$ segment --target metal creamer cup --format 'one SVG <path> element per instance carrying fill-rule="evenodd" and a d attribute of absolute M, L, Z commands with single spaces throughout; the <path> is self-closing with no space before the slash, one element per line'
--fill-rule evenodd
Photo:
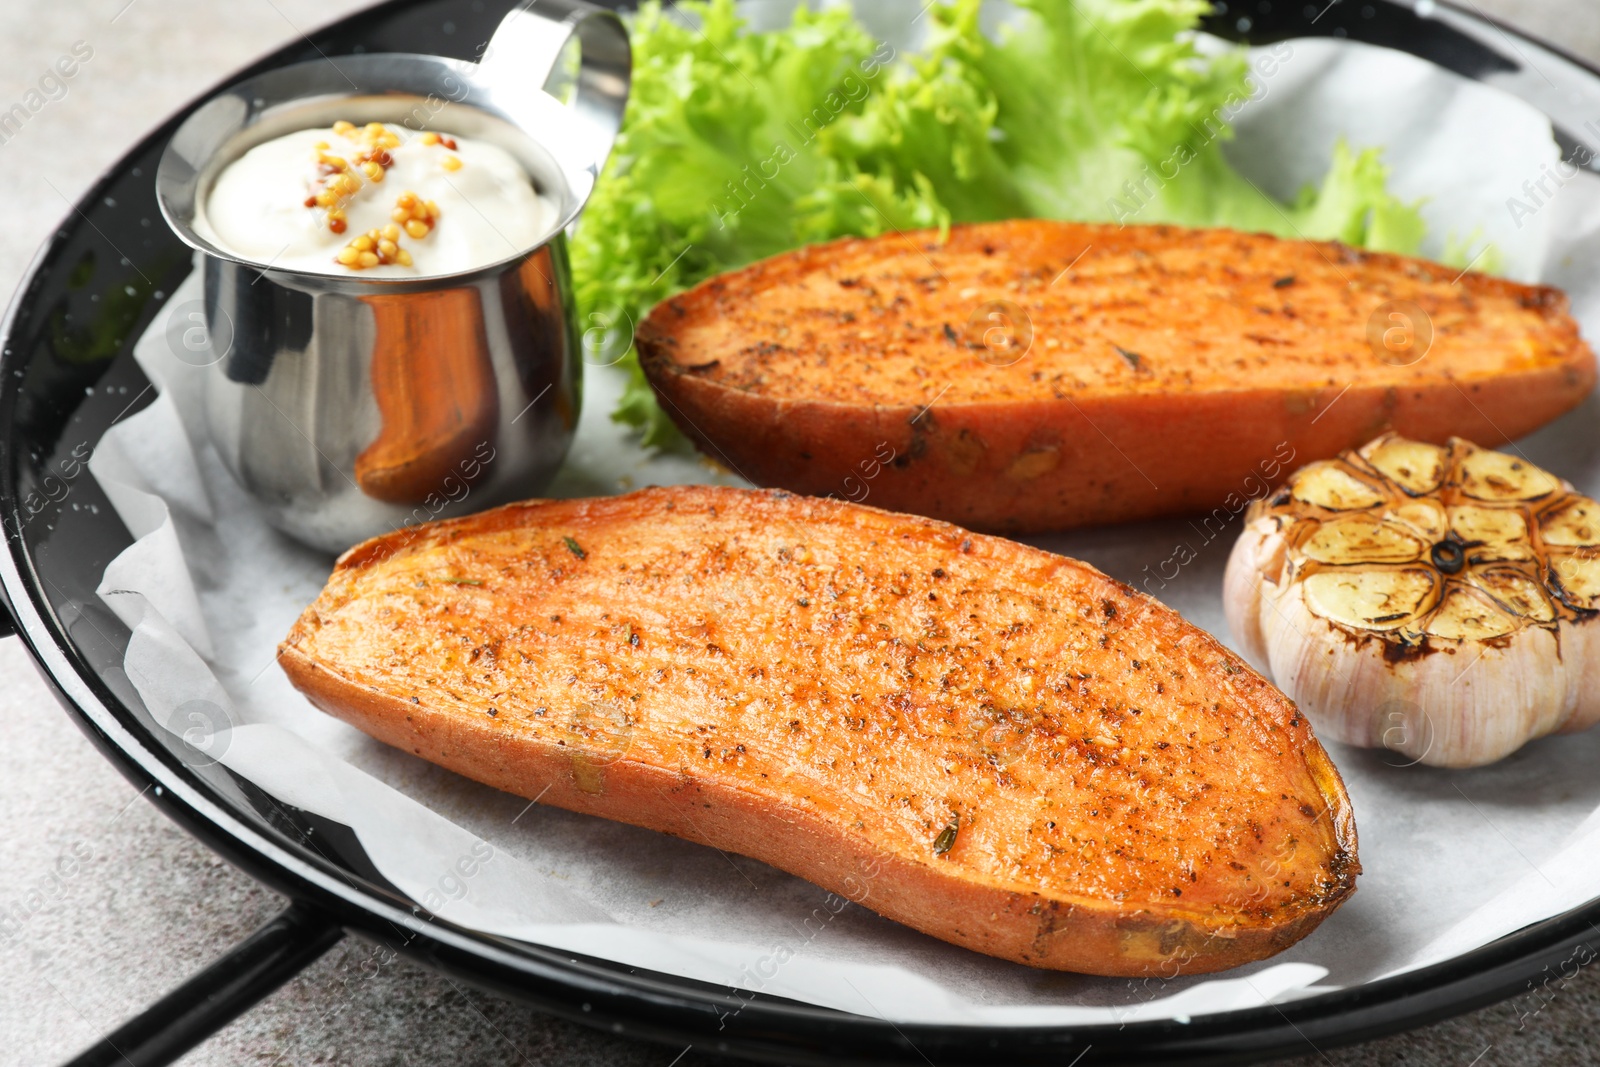
<path fill-rule="evenodd" d="M 306 543 L 332 552 L 400 527 L 537 494 L 558 470 L 575 432 L 581 403 L 582 335 L 574 307 L 565 236 L 592 192 L 618 130 L 631 76 L 627 33 L 614 13 L 572 0 L 537 0 L 506 15 L 480 64 L 413 54 L 351 54 L 279 68 L 234 85 L 202 105 L 177 129 L 158 166 L 157 189 L 162 213 L 178 236 L 196 250 L 203 277 L 203 341 L 187 361 L 204 377 L 202 421 L 226 466 L 271 524 Z M 205 205 L 218 175 L 253 147 L 294 131 L 329 126 L 342 119 L 487 141 L 512 155 L 554 210 L 544 238 L 485 264 L 454 273 L 401 277 L 303 271 L 241 257 L 208 238 Z"/>

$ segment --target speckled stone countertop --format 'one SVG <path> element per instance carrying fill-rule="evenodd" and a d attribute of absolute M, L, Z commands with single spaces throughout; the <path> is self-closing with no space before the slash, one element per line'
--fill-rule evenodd
<path fill-rule="evenodd" d="M 53 700 L 16 638 L 0 643 L 0 903 L 13 917 L 0 946 L 0 1065 L 40 1065 L 62 1060 L 228 949 L 284 903 L 167 821 L 100 757 Z M 57 60 L 82 41 L 93 53 L 16 134 L 0 145 L 0 292 L 11 293 L 36 248 L 86 187 L 148 129 L 214 81 L 305 31 L 365 5 L 359 0 L 69 0 L 0 0 L 0 111 L 23 99 Z M 349 940 L 184 1061 L 191 1065 L 405 1064 L 684 1067 L 717 1063 L 694 1050 L 617 1039 L 468 988 L 403 961 L 376 966 L 370 946 Z M 1396 1063 L 1466 1067 L 1600 1063 L 1600 971 L 1588 967 L 1573 980 L 1415 1032 L 1349 1048 L 1307 1051 L 1296 1067 L 1356 1067 Z M 1584 0 L 1463 0 L 1588 56 L 1600 59 L 1600 3 Z"/>

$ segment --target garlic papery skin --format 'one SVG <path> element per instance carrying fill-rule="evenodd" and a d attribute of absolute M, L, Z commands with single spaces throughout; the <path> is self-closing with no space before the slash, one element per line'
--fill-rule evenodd
<path fill-rule="evenodd" d="M 1412 762 L 1448 767 L 1479 766 L 1503 758 L 1538 736 L 1589 728 L 1600 716 L 1600 506 L 1526 460 L 1455 440 L 1443 448 L 1386 435 L 1353 452 L 1300 469 L 1273 497 L 1253 505 L 1229 561 L 1224 587 L 1226 617 L 1243 653 L 1307 713 L 1320 736 L 1359 746 L 1396 750 Z"/>

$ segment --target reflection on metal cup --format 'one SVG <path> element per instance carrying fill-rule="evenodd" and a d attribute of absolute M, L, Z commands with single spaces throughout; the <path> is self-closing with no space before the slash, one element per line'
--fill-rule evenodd
<path fill-rule="evenodd" d="M 459 466 L 473 455 L 479 445 L 492 439 L 499 413 L 492 363 L 485 334 L 481 299 L 475 290 L 459 288 L 423 293 L 361 297 L 373 314 L 375 330 L 369 380 L 381 420 L 378 435 L 354 460 L 353 474 L 358 487 L 368 497 L 396 504 L 419 504 L 451 477 L 466 478 Z"/>

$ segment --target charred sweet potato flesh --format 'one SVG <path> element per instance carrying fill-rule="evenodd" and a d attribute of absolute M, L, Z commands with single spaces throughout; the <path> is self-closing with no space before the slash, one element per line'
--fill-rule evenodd
<path fill-rule="evenodd" d="M 752 856 L 856 899 L 884 915 L 961 946 L 1035 966 L 1111 975 L 1210 971 L 1270 955 L 1306 935 L 1352 891 L 1358 868 L 1349 802 L 1335 770 L 1292 703 L 1209 635 L 1084 563 L 931 520 L 787 493 L 677 486 L 594 500 L 532 502 L 380 537 L 350 551 L 283 644 L 281 661 L 293 682 L 320 707 L 392 745 L 504 790 Z"/>

